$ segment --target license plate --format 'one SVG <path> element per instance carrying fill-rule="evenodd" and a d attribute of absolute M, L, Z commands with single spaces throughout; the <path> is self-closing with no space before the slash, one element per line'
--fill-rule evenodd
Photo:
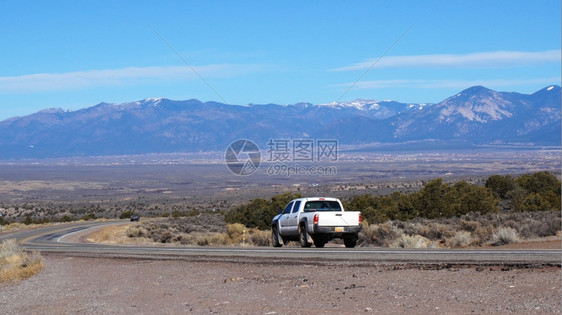
<path fill-rule="evenodd" d="M 335 232 L 344 232 L 344 227 L 335 227 Z"/>

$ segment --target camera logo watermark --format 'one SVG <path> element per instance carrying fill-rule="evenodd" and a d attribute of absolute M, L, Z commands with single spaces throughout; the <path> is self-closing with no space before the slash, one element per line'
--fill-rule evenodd
<path fill-rule="evenodd" d="M 270 139 L 266 144 L 268 148 L 265 153 L 265 161 L 268 165 L 266 172 L 267 175 L 280 175 L 284 176 L 301 175 L 337 175 L 337 170 L 335 166 L 326 166 L 310 165 L 316 162 L 334 162 L 338 160 L 338 140 L 283 139 Z M 235 175 L 250 175 L 256 172 L 262 161 L 260 150 L 257 144 L 248 139 L 234 141 L 227 149 L 225 155 L 225 160 L 228 167 Z"/>
<path fill-rule="evenodd" d="M 225 153 L 225 160 L 228 167 L 234 174 L 243 176 L 250 175 L 256 172 L 261 162 L 261 153 L 259 148 L 252 140 L 242 139 L 243 140 L 238 140 L 230 144 Z"/>
<path fill-rule="evenodd" d="M 267 162 L 271 162 L 265 172 L 269 175 L 293 176 L 294 175 L 301 176 L 312 175 L 310 176 L 321 175 L 337 175 L 337 169 L 333 166 L 325 166 L 309 165 L 314 162 L 337 161 L 338 157 L 338 144 L 337 140 L 284 139 L 270 139 L 267 144 L 268 148 L 267 153 L 268 158 Z M 297 163 L 308 163 L 305 165 L 300 165 Z"/>

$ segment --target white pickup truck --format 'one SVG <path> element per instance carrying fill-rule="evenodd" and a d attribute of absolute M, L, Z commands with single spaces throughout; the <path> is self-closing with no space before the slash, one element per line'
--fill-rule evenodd
<path fill-rule="evenodd" d="M 272 223 L 272 243 L 274 247 L 280 247 L 290 241 L 298 241 L 302 247 L 310 247 L 313 242 L 316 247 L 324 247 L 325 243 L 335 238 L 339 238 L 343 239 L 345 246 L 350 248 L 355 247 L 358 239 L 358 234 L 361 229 L 361 223 L 362 219 L 360 211 L 345 211 L 340 200 L 336 198 L 320 197 L 313 197 L 311 198 L 301 198 L 292 200 L 281 213 L 273 218 Z"/>

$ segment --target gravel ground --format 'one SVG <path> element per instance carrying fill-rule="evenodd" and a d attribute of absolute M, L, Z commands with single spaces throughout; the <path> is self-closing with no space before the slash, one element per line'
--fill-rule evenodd
<path fill-rule="evenodd" d="M 48 314 L 83 313 L 87 314 L 108 313 L 146 314 L 175 313 L 268 314 L 314 313 L 319 314 L 393 313 L 426 314 L 494 313 L 549 314 L 561 312 L 561 268 L 553 267 L 525 269 L 475 266 L 462 268 L 447 268 L 436 270 L 423 270 L 393 266 L 354 267 L 347 266 L 287 265 L 209 262 L 71 257 L 49 255 L 44 256 L 45 268 L 39 275 L 21 282 L 0 284 L 0 314 Z"/>

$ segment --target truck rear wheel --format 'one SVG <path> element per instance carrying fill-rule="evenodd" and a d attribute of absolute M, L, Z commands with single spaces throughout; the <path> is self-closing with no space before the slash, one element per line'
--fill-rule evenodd
<path fill-rule="evenodd" d="M 303 247 L 311 247 L 312 243 L 311 244 L 308 240 L 308 234 L 305 227 L 301 225 L 300 227 L 299 225 L 299 242 L 302 248 Z"/>
<path fill-rule="evenodd" d="M 323 248 L 325 246 L 326 240 L 325 238 L 321 237 L 317 237 L 313 239 L 315 247 L 319 248 Z"/>
<path fill-rule="evenodd" d="M 346 248 L 354 248 L 356 246 L 357 240 L 359 238 L 355 237 L 347 237 L 345 238 L 344 239 L 344 244 Z"/>
<path fill-rule="evenodd" d="M 280 247 L 283 245 L 280 241 L 280 236 L 276 227 L 272 227 L 272 246 L 275 247 Z"/>

